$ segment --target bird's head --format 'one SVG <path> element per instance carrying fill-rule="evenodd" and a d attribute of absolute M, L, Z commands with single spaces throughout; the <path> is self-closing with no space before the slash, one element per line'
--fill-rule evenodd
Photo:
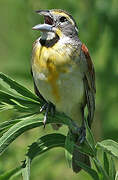
<path fill-rule="evenodd" d="M 47 38 L 49 40 L 55 37 L 62 38 L 65 36 L 72 38 L 75 38 L 73 37 L 78 36 L 78 29 L 75 21 L 72 16 L 68 13 L 62 10 L 58 9 L 54 9 L 50 10 L 43 10 L 35 11 L 39 14 L 43 16 L 44 16 L 44 24 L 39 24 L 33 27 L 32 29 L 34 30 L 38 30 L 42 32 L 43 32 L 42 37 L 42 39 L 46 39 Z"/>

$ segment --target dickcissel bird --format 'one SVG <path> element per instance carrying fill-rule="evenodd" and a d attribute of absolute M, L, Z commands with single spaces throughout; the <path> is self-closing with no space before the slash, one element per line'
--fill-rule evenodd
<path fill-rule="evenodd" d="M 78 142 L 82 143 L 84 141 L 86 134 L 85 132 L 84 113 L 86 105 L 88 109 L 88 116 L 87 118 L 89 127 L 90 127 L 93 119 L 95 108 L 95 94 L 96 90 L 95 85 L 95 76 L 94 67 L 87 48 L 80 40 L 78 36 L 78 28 L 76 23 L 72 16 L 68 13 L 63 10 L 57 9 L 53 9 L 51 10 L 43 10 L 35 11 L 39 14 L 44 16 L 44 24 L 39 24 L 33 27 L 33 30 L 38 30 L 42 32 L 42 34 L 36 41 L 33 46 L 32 57 L 32 73 L 34 84 L 36 94 L 46 102 L 42 109 L 46 109 L 46 114 L 44 120 L 44 124 L 46 123 L 47 115 L 50 108 L 55 106 L 57 111 L 65 113 L 68 116 L 75 122 L 79 125 L 81 124 L 81 135 Z M 74 162 L 78 159 L 81 159 L 82 162 L 88 165 L 90 165 L 89 157 L 77 151 L 76 147 L 73 153 L 72 165 L 74 172 L 78 172 L 82 169 Z M 60 124 L 56 124 L 58 125 L 53 126 L 54 128 L 58 128 Z"/>

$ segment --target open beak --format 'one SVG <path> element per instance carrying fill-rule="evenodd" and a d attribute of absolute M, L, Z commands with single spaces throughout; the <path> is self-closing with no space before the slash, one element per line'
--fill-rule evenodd
<path fill-rule="evenodd" d="M 54 32 L 52 30 L 52 26 L 47 24 L 39 24 L 35 26 L 31 29 L 34 30 L 39 30 L 43 32 L 47 32 L 45 31 L 50 32 Z"/>
<path fill-rule="evenodd" d="M 33 27 L 32 29 L 35 30 L 39 30 L 43 32 L 53 32 L 53 27 L 54 23 L 53 18 L 51 15 L 49 10 L 40 10 L 35 12 L 37 13 L 44 16 L 44 24 L 39 24 Z"/>

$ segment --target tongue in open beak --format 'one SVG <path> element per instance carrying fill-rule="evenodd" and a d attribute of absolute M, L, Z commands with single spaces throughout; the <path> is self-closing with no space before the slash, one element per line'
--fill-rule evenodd
<path fill-rule="evenodd" d="M 51 16 L 49 11 L 47 10 L 40 10 L 35 12 L 37 13 L 44 16 L 44 24 L 39 24 L 33 27 L 32 29 L 35 30 L 39 30 L 43 32 L 53 32 L 52 28 L 53 26 L 53 18 Z"/>

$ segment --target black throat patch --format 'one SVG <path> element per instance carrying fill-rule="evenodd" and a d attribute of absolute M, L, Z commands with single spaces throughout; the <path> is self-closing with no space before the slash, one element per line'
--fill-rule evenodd
<path fill-rule="evenodd" d="M 57 43 L 59 39 L 59 37 L 60 36 L 56 35 L 57 36 L 50 40 L 42 39 L 40 39 L 40 41 L 41 45 L 47 47 L 51 47 Z"/>

